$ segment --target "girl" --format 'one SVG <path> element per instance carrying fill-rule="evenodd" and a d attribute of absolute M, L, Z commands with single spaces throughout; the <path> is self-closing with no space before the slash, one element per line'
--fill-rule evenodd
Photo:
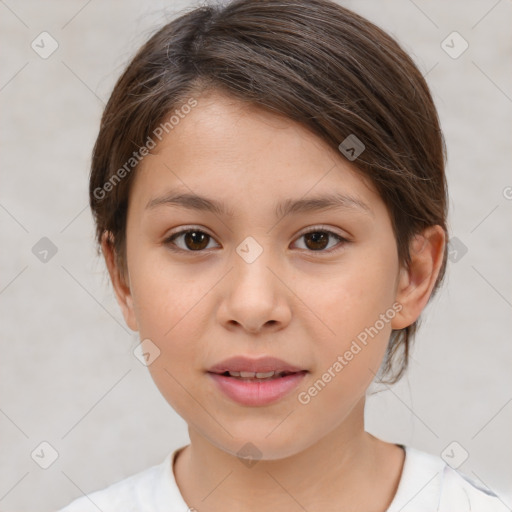
<path fill-rule="evenodd" d="M 196 511 L 345 510 L 382 512 L 415 511 L 506 511 L 499 498 L 481 489 L 437 458 L 410 447 L 384 442 L 364 430 L 365 392 L 374 380 L 395 383 L 404 372 L 419 316 L 441 283 L 445 272 L 448 240 L 444 141 L 428 86 L 411 59 L 390 36 L 365 19 L 329 0 L 236 0 L 224 5 L 197 8 L 164 26 L 139 51 L 117 83 L 105 110 L 94 150 L 90 182 L 90 204 L 95 217 L 97 236 L 127 326 L 140 334 L 139 354 L 163 396 L 188 424 L 190 444 L 170 453 L 161 464 L 71 502 L 63 512 Z"/>

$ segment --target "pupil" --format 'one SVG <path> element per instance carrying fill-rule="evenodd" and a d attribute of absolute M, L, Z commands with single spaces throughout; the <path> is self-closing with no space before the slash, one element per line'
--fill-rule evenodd
<path fill-rule="evenodd" d="M 328 238 L 327 234 L 323 232 L 314 232 L 310 233 L 304 234 L 306 241 L 312 241 L 314 245 L 320 243 L 320 246 L 315 246 L 311 247 L 307 244 L 309 249 L 318 250 L 322 249 L 327 246 Z"/>

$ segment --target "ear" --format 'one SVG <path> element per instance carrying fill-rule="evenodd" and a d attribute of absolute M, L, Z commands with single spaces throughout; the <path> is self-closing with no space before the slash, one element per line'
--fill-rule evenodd
<path fill-rule="evenodd" d="M 393 319 L 391 323 L 392 329 L 402 329 L 412 324 L 417 320 L 428 301 L 442 265 L 444 256 L 445 242 L 445 232 L 441 226 L 435 225 L 427 228 L 422 232 L 414 237 L 410 245 L 411 262 L 408 268 L 401 268 L 398 280 L 396 295 L 396 301 L 401 304 L 402 308 Z"/>
<path fill-rule="evenodd" d="M 121 270 L 118 266 L 115 256 L 113 241 L 113 236 L 111 232 L 105 231 L 102 236 L 101 243 L 102 250 L 117 299 L 128 327 L 134 331 L 138 331 L 138 325 L 137 325 L 129 283 L 126 283 L 122 275 Z"/>

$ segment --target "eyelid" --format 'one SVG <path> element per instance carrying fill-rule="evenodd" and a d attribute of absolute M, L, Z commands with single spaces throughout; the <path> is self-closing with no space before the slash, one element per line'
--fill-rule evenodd
<path fill-rule="evenodd" d="M 168 239 L 175 235 L 181 234 L 185 233 L 189 231 L 198 231 L 203 232 L 213 238 L 214 238 L 214 236 L 210 234 L 208 229 L 202 226 L 198 225 L 185 225 L 180 227 L 176 229 L 178 230 L 172 232 L 167 235 L 166 235 L 165 239 Z"/>
<path fill-rule="evenodd" d="M 298 236 L 302 236 L 311 232 L 320 231 L 325 231 L 340 237 L 341 238 L 348 240 L 348 235 L 343 235 L 337 232 L 332 228 L 326 225 L 319 224 L 321 225 L 316 225 L 306 228 L 305 227 L 306 231 L 301 232 Z"/>

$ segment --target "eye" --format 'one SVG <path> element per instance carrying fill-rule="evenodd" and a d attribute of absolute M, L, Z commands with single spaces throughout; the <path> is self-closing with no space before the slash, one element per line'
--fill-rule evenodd
<path fill-rule="evenodd" d="M 164 244 L 169 246 L 170 249 L 177 252 L 201 252 L 210 248 L 208 242 L 214 239 L 208 234 L 200 229 L 190 228 L 175 233 L 165 239 Z M 334 250 L 329 245 L 329 239 L 336 239 L 339 246 L 349 242 L 348 240 L 334 232 L 320 227 L 314 227 L 299 237 L 299 239 L 304 238 L 306 247 L 304 249 L 316 252 L 331 252 Z M 181 240 L 181 244 L 175 242 Z"/>
<path fill-rule="evenodd" d="M 208 248 L 208 241 L 214 239 L 204 231 L 197 229 L 187 229 L 178 232 L 165 239 L 163 244 L 169 245 L 170 249 L 174 251 L 196 252 L 200 252 Z M 184 246 L 175 243 L 175 240 L 182 239 Z"/>
<path fill-rule="evenodd" d="M 319 227 L 314 227 L 301 235 L 298 239 L 304 238 L 306 247 L 305 248 L 311 251 L 322 252 L 333 252 L 332 246 L 327 250 L 325 250 L 329 243 L 329 238 L 333 238 L 338 241 L 338 245 L 343 245 L 349 241 L 347 239 L 330 230 L 323 229 Z"/>

